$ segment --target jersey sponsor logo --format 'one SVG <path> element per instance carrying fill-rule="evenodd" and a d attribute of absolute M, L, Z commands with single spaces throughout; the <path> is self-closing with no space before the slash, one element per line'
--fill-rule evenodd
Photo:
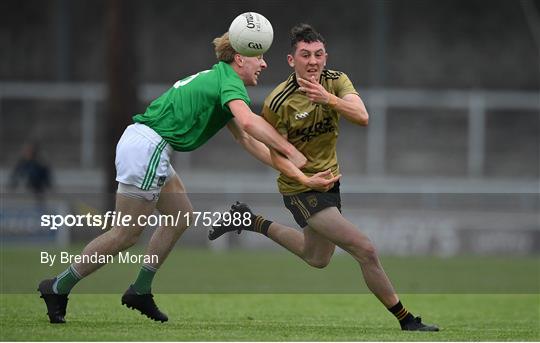
<path fill-rule="evenodd" d="M 307 118 L 309 115 L 309 113 L 305 112 L 301 112 L 303 113 L 296 113 L 295 115 L 295 119 L 298 120 Z"/>
<path fill-rule="evenodd" d="M 308 142 L 319 135 L 327 133 L 334 132 L 336 128 L 332 123 L 331 118 L 324 118 L 322 120 L 309 127 L 305 127 L 300 129 L 296 129 L 295 133 L 297 137 L 303 137 L 300 139 L 304 142 Z"/>

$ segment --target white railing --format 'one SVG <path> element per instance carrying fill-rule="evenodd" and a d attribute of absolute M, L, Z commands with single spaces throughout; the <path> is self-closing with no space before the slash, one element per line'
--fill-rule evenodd
<path fill-rule="evenodd" d="M 387 112 L 389 108 L 409 108 L 458 109 L 466 111 L 468 115 L 468 163 L 467 168 L 469 177 L 481 177 L 484 171 L 486 110 L 510 109 L 532 111 L 540 111 L 540 91 L 521 91 L 437 90 L 369 89 L 360 92 L 364 100 L 369 106 L 371 115 L 367 141 L 367 175 L 385 175 L 386 131 Z M 96 83 L 51 83 L 29 82 L 0 82 L 0 117 L 2 114 L 2 99 L 35 99 L 78 100 L 81 104 L 81 130 L 80 165 L 85 168 L 95 167 L 95 148 L 97 103 L 105 100 L 106 94 L 105 85 Z M 170 86 L 161 84 L 144 84 L 139 89 L 139 96 L 142 101 L 147 102 L 158 96 Z M 266 86 L 249 89 L 254 104 L 261 104 L 272 89 Z"/>

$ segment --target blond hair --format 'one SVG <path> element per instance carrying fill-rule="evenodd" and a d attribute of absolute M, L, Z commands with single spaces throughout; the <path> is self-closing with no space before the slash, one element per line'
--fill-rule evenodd
<path fill-rule="evenodd" d="M 229 38 L 229 33 L 227 32 L 221 36 L 214 39 L 213 42 L 215 53 L 218 60 L 223 62 L 230 63 L 234 60 L 234 55 L 237 53 L 231 45 Z"/>

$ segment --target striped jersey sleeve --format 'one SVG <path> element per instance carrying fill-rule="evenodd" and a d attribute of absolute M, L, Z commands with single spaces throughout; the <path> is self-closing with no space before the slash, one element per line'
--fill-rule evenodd
<path fill-rule="evenodd" d="M 293 73 L 287 80 L 276 87 L 265 100 L 262 111 L 262 114 L 266 121 L 272 125 L 277 131 L 284 135 L 286 135 L 288 131 L 288 118 L 287 114 L 280 110 L 283 104 L 288 97 L 295 92 L 298 87 Z"/>

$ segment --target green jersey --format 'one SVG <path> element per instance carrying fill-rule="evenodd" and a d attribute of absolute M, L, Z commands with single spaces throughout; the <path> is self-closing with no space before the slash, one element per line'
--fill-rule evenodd
<path fill-rule="evenodd" d="M 209 69 L 178 81 L 168 90 L 149 105 L 144 114 L 138 114 L 133 117 L 134 121 L 148 126 L 155 131 L 177 151 L 190 151 L 194 150 L 203 144 L 224 127 L 233 116 L 227 104 L 230 100 L 241 99 L 249 105 L 250 100 L 243 82 L 230 65 L 224 62 L 220 62 Z"/>

